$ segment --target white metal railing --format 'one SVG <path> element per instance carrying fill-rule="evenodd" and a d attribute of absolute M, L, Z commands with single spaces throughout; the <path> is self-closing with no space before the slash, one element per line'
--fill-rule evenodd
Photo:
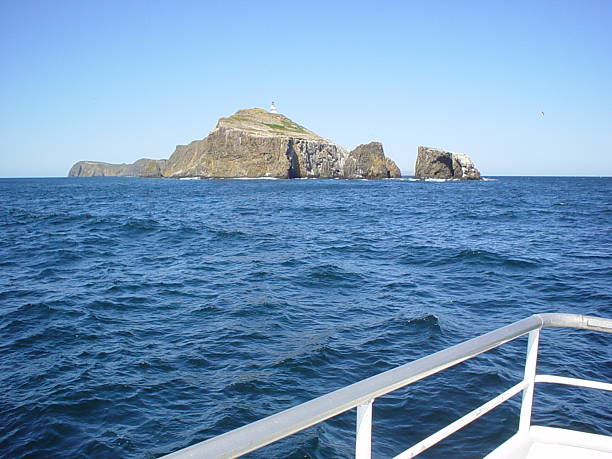
<path fill-rule="evenodd" d="M 165 458 L 225 458 L 238 457 L 356 407 L 357 411 L 355 454 L 356 459 L 371 459 L 371 435 L 372 409 L 375 398 L 410 384 L 529 333 L 528 346 L 523 380 L 501 394 L 396 456 L 395 459 L 414 457 L 522 391 L 522 401 L 519 424 L 519 432 L 528 430 L 531 424 L 531 410 L 535 383 L 556 383 L 612 391 L 611 383 L 548 375 L 536 375 L 536 369 L 539 335 L 540 330 L 545 327 L 561 327 L 582 329 L 612 333 L 612 320 L 582 315 L 553 313 L 549 314 L 537 314 L 441 351 L 358 382 L 271 416 L 165 456 Z"/>

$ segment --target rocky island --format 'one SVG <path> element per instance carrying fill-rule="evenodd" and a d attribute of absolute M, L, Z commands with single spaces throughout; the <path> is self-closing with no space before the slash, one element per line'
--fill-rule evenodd
<path fill-rule="evenodd" d="M 423 146 L 419 146 L 417 156 L 415 168 L 415 178 L 420 179 L 464 180 L 480 180 L 481 176 L 479 171 L 471 160 L 467 155 L 459 153 L 453 153 L 438 149 Z"/>
<path fill-rule="evenodd" d="M 230 117 L 220 119 L 215 127 L 206 138 L 194 141 L 187 145 L 178 145 L 168 160 L 141 159 L 132 164 L 112 164 L 90 161 L 79 161 L 70 170 L 69 177 L 114 176 L 161 177 L 183 178 L 188 177 L 211 178 L 251 178 L 266 177 L 287 179 L 296 178 L 327 178 L 376 179 L 401 177 L 398 165 L 384 155 L 382 144 L 378 142 L 361 145 L 350 151 L 323 138 L 281 114 L 257 108 L 240 110 Z"/>

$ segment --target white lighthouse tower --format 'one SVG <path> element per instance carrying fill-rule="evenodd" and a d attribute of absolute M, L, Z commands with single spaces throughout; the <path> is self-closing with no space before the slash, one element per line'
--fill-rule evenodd
<path fill-rule="evenodd" d="M 276 114 L 277 112 L 276 106 L 275 106 L 274 102 L 272 102 L 269 109 L 270 112 Z"/>

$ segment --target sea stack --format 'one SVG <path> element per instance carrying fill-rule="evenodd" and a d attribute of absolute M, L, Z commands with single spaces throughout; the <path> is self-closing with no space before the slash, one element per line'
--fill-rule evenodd
<path fill-rule="evenodd" d="M 355 179 L 397 178 L 401 177 L 401 173 L 397 165 L 391 160 L 384 155 L 383 147 L 380 142 L 372 142 L 368 144 L 360 145 L 350 152 L 344 163 L 343 173 L 344 178 Z"/>
<path fill-rule="evenodd" d="M 420 179 L 464 180 L 480 180 L 481 176 L 471 159 L 466 154 L 448 152 L 443 150 L 423 146 L 419 146 L 417 156 L 415 168 L 415 178 Z"/>
<path fill-rule="evenodd" d="M 360 146 L 350 152 L 346 149 L 320 136 L 276 112 L 276 108 L 273 103 L 270 111 L 257 108 L 239 110 L 232 116 L 219 119 L 216 126 L 205 139 L 178 146 L 168 160 L 160 160 L 146 168 L 147 175 L 138 175 L 140 168 L 135 165 L 115 165 L 86 161 L 78 162 L 70 171 L 69 176 L 107 176 L 111 175 L 183 178 L 188 177 L 211 178 L 252 178 L 265 177 L 286 179 L 297 178 L 359 178 L 376 179 L 400 177 L 400 171 L 396 164 L 384 155 L 382 144 L 375 142 Z"/>

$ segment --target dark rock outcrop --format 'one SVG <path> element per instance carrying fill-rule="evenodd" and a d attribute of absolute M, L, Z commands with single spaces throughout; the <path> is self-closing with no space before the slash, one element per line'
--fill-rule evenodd
<path fill-rule="evenodd" d="M 419 146 L 417 156 L 415 168 L 415 177 L 419 179 L 441 179 L 448 180 L 452 179 L 467 180 L 481 180 L 481 174 L 467 155 L 459 153 L 453 153 L 429 147 Z"/>
<path fill-rule="evenodd" d="M 321 137 L 280 114 L 268 112 L 262 109 L 244 109 L 229 117 L 220 119 L 215 127 L 206 138 L 183 145 L 178 145 L 169 159 L 136 167 L 143 159 L 131 165 L 115 165 L 91 162 L 78 162 L 70 171 L 69 176 L 107 176 L 112 175 L 156 177 L 160 176 L 180 178 L 189 177 L 214 178 L 270 177 L 279 178 L 377 178 L 400 177 L 399 169 L 392 160 L 385 157 L 380 142 L 360 146 L 350 153 L 342 147 Z"/>
<path fill-rule="evenodd" d="M 343 174 L 345 178 L 355 179 L 396 178 L 401 177 L 401 173 L 397 165 L 384 155 L 382 143 L 378 142 L 370 142 L 372 143 L 360 145 L 350 152 L 344 163 Z"/>

